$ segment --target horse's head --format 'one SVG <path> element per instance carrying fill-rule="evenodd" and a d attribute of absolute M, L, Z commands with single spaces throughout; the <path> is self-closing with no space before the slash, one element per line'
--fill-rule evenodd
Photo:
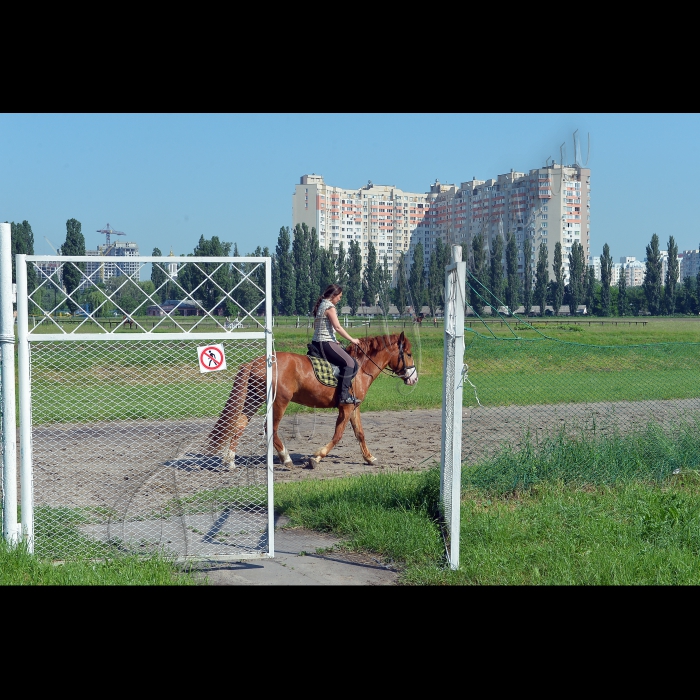
<path fill-rule="evenodd" d="M 413 385 L 417 383 L 418 379 L 418 373 L 411 352 L 411 343 L 402 331 L 397 340 L 397 351 L 395 355 L 393 353 L 389 362 L 389 366 L 396 376 L 402 379 L 406 385 Z"/>

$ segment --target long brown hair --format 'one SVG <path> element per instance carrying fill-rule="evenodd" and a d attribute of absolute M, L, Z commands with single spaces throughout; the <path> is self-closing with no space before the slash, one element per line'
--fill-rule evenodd
<path fill-rule="evenodd" d="M 342 293 L 343 289 L 340 285 L 333 283 L 328 286 L 321 296 L 317 300 L 313 309 L 312 316 L 315 318 L 317 312 L 320 304 L 324 299 L 330 299 Z"/>

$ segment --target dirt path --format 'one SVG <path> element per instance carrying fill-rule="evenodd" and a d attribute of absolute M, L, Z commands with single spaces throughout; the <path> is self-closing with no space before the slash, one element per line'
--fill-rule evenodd
<path fill-rule="evenodd" d="M 364 473 L 384 473 L 426 469 L 441 460 L 442 409 L 393 412 L 370 412 L 362 414 L 362 422 L 368 447 L 378 462 L 368 466 L 362 458 L 359 445 L 349 425 L 340 443 L 321 463 L 317 469 L 304 468 L 306 457 L 329 440 L 333 433 L 336 413 L 327 410 L 285 417 L 280 426 L 280 434 L 295 464 L 294 469 L 286 470 L 275 456 L 275 481 L 280 482 L 335 478 Z M 617 429 L 626 432 L 642 426 L 650 420 L 663 424 L 676 420 L 688 418 L 700 410 L 700 400 L 687 400 L 552 405 L 521 407 L 469 408 L 463 409 L 462 454 L 464 462 L 470 464 L 506 443 L 518 447 L 527 429 L 536 437 L 564 428 L 575 433 L 583 429 L 601 434 Z"/>

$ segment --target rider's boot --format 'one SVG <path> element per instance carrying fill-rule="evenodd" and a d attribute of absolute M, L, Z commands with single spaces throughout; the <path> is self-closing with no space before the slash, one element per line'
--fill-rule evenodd
<path fill-rule="evenodd" d="M 349 404 L 354 405 L 358 405 L 362 402 L 350 393 L 350 389 L 354 373 L 349 376 L 342 378 L 341 382 L 339 405 L 345 405 Z"/>

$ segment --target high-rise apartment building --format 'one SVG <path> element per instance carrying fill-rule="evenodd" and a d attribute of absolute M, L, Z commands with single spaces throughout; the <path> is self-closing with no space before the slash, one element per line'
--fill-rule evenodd
<path fill-rule="evenodd" d="M 540 242 L 547 247 L 549 277 L 553 278 L 554 249 L 557 242 L 561 243 L 565 281 L 568 282 L 569 268 L 568 255 L 575 240 L 582 244 L 586 261 L 590 261 L 590 170 L 577 165 L 563 166 L 554 163 L 525 173 L 512 171 L 489 180 L 472 179 L 458 185 L 436 182 L 425 193 L 407 192 L 393 186 L 368 184 L 358 189 L 346 189 L 327 185 L 321 175 L 303 175 L 293 194 L 293 225 L 304 223 L 316 229 L 320 245 L 337 252 L 341 241 L 347 247 L 351 239 L 359 243 L 366 263 L 368 242 L 373 241 L 380 260 L 386 255 L 390 271 L 394 272 L 400 253 L 406 252 L 406 265 L 411 266 L 416 245 L 422 243 L 426 268 L 438 238 L 446 245 L 466 242 L 470 245 L 477 234 L 483 234 L 484 246 L 490 249 L 496 236 L 502 236 L 505 245 L 508 234 L 514 234 L 519 252 L 519 271 L 522 277 L 528 263 L 534 274 Z M 531 257 L 528 262 L 523 259 L 525 237 L 531 240 Z"/>
<path fill-rule="evenodd" d="M 86 250 L 86 256 L 103 256 L 114 257 L 116 261 L 107 263 L 87 262 L 85 275 L 90 279 L 84 279 L 81 284 L 81 288 L 96 282 L 104 282 L 111 277 L 122 276 L 133 276 L 138 282 L 139 276 L 139 264 L 128 260 L 139 255 L 139 248 L 135 242 L 118 242 L 98 246 L 96 250 Z"/>
<path fill-rule="evenodd" d="M 696 249 L 694 250 L 685 250 L 679 254 L 680 262 L 680 279 L 681 281 L 688 277 L 697 277 L 698 273 L 700 273 L 700 250 Z"/>

